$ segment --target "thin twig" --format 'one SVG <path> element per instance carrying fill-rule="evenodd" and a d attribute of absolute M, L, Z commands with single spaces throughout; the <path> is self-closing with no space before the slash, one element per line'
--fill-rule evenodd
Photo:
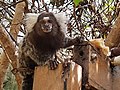
<path fill-rule="evenodd" d="M 49 12 L 49 11 L 44 1 L 45 0 L 41 0 L 44 7 L 45 7 L 45 11 L 48 12 Z"/>

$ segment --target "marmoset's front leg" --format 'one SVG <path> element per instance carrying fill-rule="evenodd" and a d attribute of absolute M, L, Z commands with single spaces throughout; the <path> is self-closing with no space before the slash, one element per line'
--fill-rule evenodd
<path fill-rule="evenodd" d="M 62 48 L 64 48 L 74 45 L 76 45 L 84 41 L 84 37 L 77 37 L 73 39 L 67 38 L 66 37 Z"/>

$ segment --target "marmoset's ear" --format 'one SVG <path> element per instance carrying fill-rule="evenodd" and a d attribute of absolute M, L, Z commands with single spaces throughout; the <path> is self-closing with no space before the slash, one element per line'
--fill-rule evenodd
<path fill-rule="evenodd" d="M 37 19 L 40 14 L 31 13 L 27 13 L 25 16 L 24 20 L 25 22 L 25 26 L 26 34 L 32 31 L 34 26 L 37 21 Z"/>
<path fill-rule="evenodd" d="M 67 31 L 67 26 L 68 20 L 66 16 L 65 17 L 65 13 L 59 13 L 55 14 L 53 13 L 56 18 L 58 23 L 60 27 L 62 32 L 65 33 L 65 36 Z"/>

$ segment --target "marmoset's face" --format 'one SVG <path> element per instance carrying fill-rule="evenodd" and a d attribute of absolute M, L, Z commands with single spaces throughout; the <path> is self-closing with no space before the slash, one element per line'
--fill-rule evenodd
<path fill-rule="evenodd" d="M 43 17 L 43 19 L 39 20 L 40 25 L 42 30 L 44 31 L 42 32 L 48 33 L 52 31 L 53 23 L 52 24 L 53 21 L 49 18 L 51 17 Z"/>
<path fill-rule="evenodd" d="M 45 12 L 41 14 L 40 14 L 34 27 L 34 30 L 41 36 L 43 36 L 46 35 L 44 36 L 48 35 L 55 36 L 60 29 L 60 27 L 54 15 L 52 14 L 54 13 Z"/>

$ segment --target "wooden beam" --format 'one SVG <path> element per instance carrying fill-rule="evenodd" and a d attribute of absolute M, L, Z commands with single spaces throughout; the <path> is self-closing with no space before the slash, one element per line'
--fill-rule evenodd
<path fill-rule="evenodd" d="M 62 64 L 59 64 L 57 69 L 53 70 L 49 70 L 47 66 L 36 67 L 35 71 L 34 78 L 33 90 L 80 90 L 81 86 L 81 78 L 82 78 L 81 74 L 82 70 L 81 66 L 77 65 L 79 64 L 71 63 L 70 67 L 70 71 L 66 74 L 64 75 L 67 75 L 63 78 L 62 79 L 63 68 Z"/>

